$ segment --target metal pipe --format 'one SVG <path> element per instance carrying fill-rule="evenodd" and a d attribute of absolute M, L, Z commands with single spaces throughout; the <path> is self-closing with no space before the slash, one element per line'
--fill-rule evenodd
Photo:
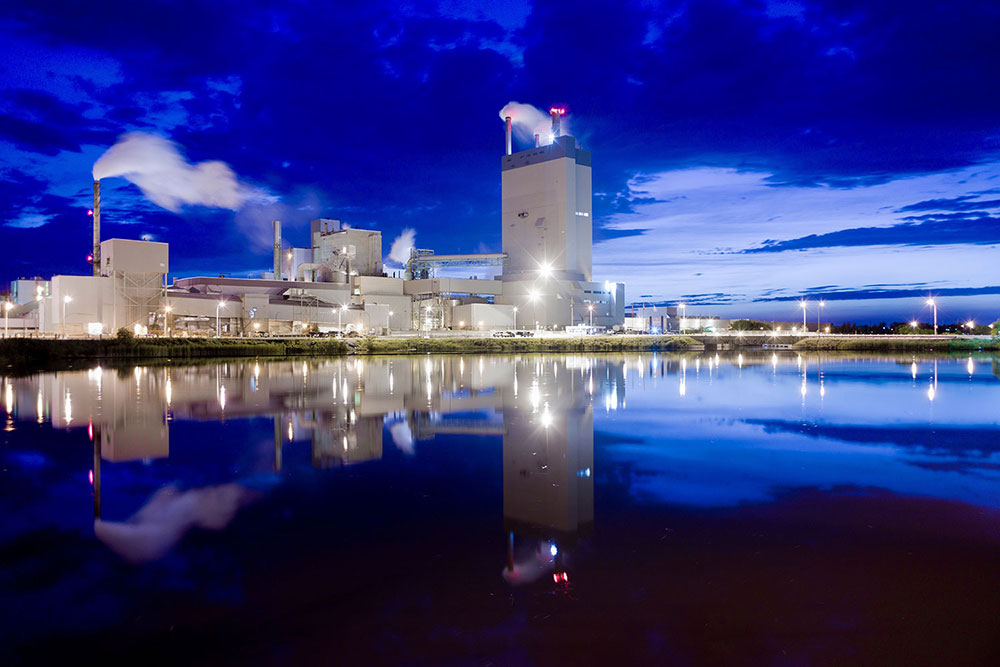
<path fill-rule="evenodd" d="M 93 186 L 93 195 L 94 199 L 93 206 L 93 241 L 92 258 L 93 276 L 101 276 L 100 239 L 100 209 L 101 203 L 100 184 L 99 180 L 95 180 Z"/>
<path fill-rule="evenodd" d="M 276 220 L 273 223 L 274 244 L 273 249 L 273 266 L 274 280 L 281 280 L 281 225 L 280 221 Z"/>
<path fill-rule="evenodd" d="M 535 135 L 534 133 L 534 144 L 535 148 L 541 147 L 540 146 L 540 135 L 536 133 Z"/>
<path fill-rule="evenodd" d="M 509 116 L 505 117 L 506 135 L 506 155 L 512 155 L 512 118 Z"/>

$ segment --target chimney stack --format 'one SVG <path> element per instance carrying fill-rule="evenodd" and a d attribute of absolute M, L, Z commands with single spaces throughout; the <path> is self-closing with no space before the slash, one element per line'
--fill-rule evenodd
<path fill-rule="evenodd" d="M 94 199 L 93 206 L 93 245 L 92 256 L 93 276 L 101 276 L 100 241 L 100 207 L 101 203 L 100 186 L 99 180 L 95 180 L 93 187 L 93 195 Z"/>
<path fill-rule="evenodd" d="M 540 135 L 536 133 L 535 135 L 534 133 L 534 144 L 535 148 L 541 147 L 540 146 Z"/>
<path fill-rule="evenodd" d="M 274 244 L 273 251 L 273 262 L 274 280 L 281 280 L 281 225 L 280 221 L 276 220 L 273 223 Z"/>
<path fill-rule="evenodd" d="M 512 118 L 509 116 L 505 117 L 506 135 L 506 155 L 512 155 Z"/>
<path fill-rule="evenodd" d="M 563 113 L 563 109 L 559 108 L 552 108 L 550 111 L 552 122 L 552 131 L 553 141 L 560 136 L 560 125 L 561 117 Z"/>

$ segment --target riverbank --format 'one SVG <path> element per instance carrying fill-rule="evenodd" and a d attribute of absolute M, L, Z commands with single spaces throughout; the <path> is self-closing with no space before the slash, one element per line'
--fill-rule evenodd
<path fill-rule="evenodd" d="M 937 352 L 990 351 L 1000 350 L 1000 338 L 944 337 L 933 339 L 925 336 L 912 338 L 894 336 L 890 337 L 871 336 L 861 337 L 847 336 L 843 337 L 831 336 L 823 336 L 816 338 L 807 338 L 799 341 L 792 346 L 793 349 L 803 351 L 861 351 L 884 352 Z"/>
<path fill-rule="evenodd" d="M 372 355 L 381 354 L 414 354 L 576 352 L 654 351 L 701 349 L 702 345 L 693 339 L 680 336 L 586 336 L 561 338 L 368 338 L 346 339 L 271 339 L 155 338 L 126 340 L 110 339 L 72 339 L 68 340 L 21 338 L 0 340 L 0 363 L 6 366 L 31 366 L 46 367 L 75 360 L 142 360 L 312 356 Z"/>

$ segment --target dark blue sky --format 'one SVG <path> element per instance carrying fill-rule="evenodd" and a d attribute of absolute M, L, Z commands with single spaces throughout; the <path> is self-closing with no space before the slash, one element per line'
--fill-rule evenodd
<path fill-rule="evenodd" d="M 190 161 L 224 160 L 244 183 L 269 197 L 236 211 L 189 206 L 172 213 L 155 205 L 124 179 L 106 179 L 102 235 L 135 238 L 145 235 L 172 243 L 172 274 L 262 271 L 269 265 L 266 220 L 281 217 L 291 244 L 305 245 L 308 220 L 322 215 L 382 230 L 386 248 L 404 228 L 415 228 L 417 245 L 451 253 L 499 249 L 499 160 L 504 141 L 498 111 L 508 101 L 569 107 L 572 131 L 594 155 L 596 277 L 626 280 L 628 298 L 686 299 L 704 311 L 795 318 L 794 300 L 804 294 L 841 298 L 840 316 L 919 316 L 919 297 L 933 291 L 949 295 L 941 316 L 994 318 L 1000 298 L 1000 10 L 996 2 L 506 2 L 317 3 L 111 2 L 102 4 L 6 2 L 0 10 L 0 239 L 0 278 L 88 271 L 91 164 L 126 131 L 154 132 L 178 143 Z M 868 295 L 886 297 L 865 305 L 856 299 Z"/>

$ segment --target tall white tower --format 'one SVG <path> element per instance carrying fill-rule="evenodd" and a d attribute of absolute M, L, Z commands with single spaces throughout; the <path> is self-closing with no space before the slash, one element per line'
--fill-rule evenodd
<path fill-rule="evenodd" d="M 591 281 L 592 272 L 592 214 L 591 153 L 578 147 L 573 136 L 559 136 L 559 119 L 566 111 L 562 109 L 552 109 L 553 125 L 553 140 L 550 144 L 502 156 L 502 250 L 509 256 L 502 276 L 505 281 L 533 279 L 544 273 L 561 280 Z"/>

